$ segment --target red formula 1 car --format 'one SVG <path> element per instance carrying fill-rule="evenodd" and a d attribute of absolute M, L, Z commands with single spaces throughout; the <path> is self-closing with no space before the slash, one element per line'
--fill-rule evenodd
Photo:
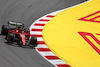
<path fill-rule="evenodd" d="M 10 21 L 9 20 L 8 25 L 3 25 L 2 28 L 1 33 L 2 35 L 6 35 L 6 38 L 4 39 L 6 39 L 8 43 L 17 42 L 17 43 L 20 47 L 25 46 L 31 46 L 36 47 L 37 45 L 37 37 L 33 36 L 30 35 L 30 30 L 28 28 L 24 28 L 24 24 L 19 22 Z"/>

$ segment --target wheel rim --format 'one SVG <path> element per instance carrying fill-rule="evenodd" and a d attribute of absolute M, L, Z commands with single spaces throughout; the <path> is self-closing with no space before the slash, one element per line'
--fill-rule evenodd
<path fill-rule="evenodd" d="M 7 37 L 7 42 L 10 43 L 12 43 L 11 39 L 9 35 L 9 33 Z"/>
<path fill-rule="evenodd" d="M 20 40 L 20 45 L 22 45 L 22 42 Z"/>
<path fill-rule="evenodd" d="M 10 44 L 11 42 L 11 38 L 9 36 L 8 41 Z"/>
<path fill-rule="evenodd" d="M 19 41 L 19 46 L 22 47 L 22 41 Z"/>

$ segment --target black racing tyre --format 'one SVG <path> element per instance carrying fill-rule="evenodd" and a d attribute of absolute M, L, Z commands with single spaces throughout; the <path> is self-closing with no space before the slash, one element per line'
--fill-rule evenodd
<path fill-rule="evenodd" d="M 1 31 L 2 36 L 3 35 L 7 35 L 9 28 L 9 26 L 5 25 L 3 25 Z"/>
<path fill-rule="evenodd" d="M 34 46 L 32 47 L 36 47 L 37 45 L 37 37 L 33 36 L 30 38 L 30 44 Z"/>
<path fill-rule="evenodd" d="M 12 33 L 8 33 L 7 37 L 7 41 L 8 43 L 12 43 L 14 40 L 14 34 Z"/>
<path fill-rule="evenodd" d="M 30 32 L 29 28 L 26 28 L 24 29 L 26 33 L 29 33 Z"/>
<path fill-rule="evenodd" d="M 19 41 L 17 41 L 17 43 L 19 46 L 20 47 L 24 46 L 23 45 L 21 40 Z"/>

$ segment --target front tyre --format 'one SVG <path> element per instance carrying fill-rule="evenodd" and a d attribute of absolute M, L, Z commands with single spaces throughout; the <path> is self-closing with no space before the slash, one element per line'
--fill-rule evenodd
<path fill-rule="evenodd" d="M 20 46 L 18 47 L 23 47 L 22 41 L 19 41 L 16 43 Z"/>
<path fill-rule="evenodd" d="M 8 33 L 7 37 L 7 41 L 8 43 L 12 43 L 14 40 L 14 34 L 12 33 Z"/>
<path fill-rule="evenodd" d="M 36 47 L 37 45 L 37 37 L 33 36 L 30 38 L 30 44 L 34 46 L 32 47 Z"/>

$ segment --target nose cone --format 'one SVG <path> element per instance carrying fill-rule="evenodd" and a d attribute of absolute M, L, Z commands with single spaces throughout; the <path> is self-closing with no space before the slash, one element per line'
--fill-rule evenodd
<path fill-rule="evenodd" d="M 26 45 L 25 36 L 26 35 L 21 34 L 20 37 L 21 35 L 22 44 L 25 45 Z"/>

